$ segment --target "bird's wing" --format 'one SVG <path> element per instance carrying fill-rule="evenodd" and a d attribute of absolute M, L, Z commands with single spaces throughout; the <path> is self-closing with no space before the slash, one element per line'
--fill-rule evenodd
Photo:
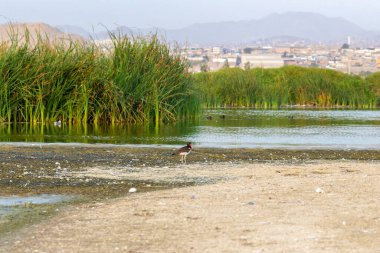
<path fill-rule="evenodd" d="M 183 146 L 185 147 L 182 147 L 175 152 L 175 154 L 179 154 L 183 152 L 187 152 L 191 149 L 187 146 Z"/>

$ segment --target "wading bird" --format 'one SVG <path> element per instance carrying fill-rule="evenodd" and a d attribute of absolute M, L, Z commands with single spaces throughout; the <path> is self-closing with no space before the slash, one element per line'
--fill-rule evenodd
<path fill-rule="evenodd" d="M 59 119 L 58 121 L 54 122 L 54 126 L 56 126 L 61 127 L 62 121 Z"/>
<path fill-rule="evenodd" d="M 180 155 L 181 157 L 181 161 L 182 163 L 186 163 L 186 156 L 191 152 L 192 148 L 192 146 L 190 142 L 185 145 L 187 146 L 182 147 L 175 151 L 172 155 Z"/>

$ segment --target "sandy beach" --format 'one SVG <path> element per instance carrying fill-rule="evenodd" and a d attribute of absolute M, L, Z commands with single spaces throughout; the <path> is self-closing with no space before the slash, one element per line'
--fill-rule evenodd
<path fill-rule="evenodd" d="M 132 193 L 122 197 L 77 205 L 61 212 L 50 219 L 23 229 L 16 234 L 0 239 L 0 252 L 190 252 L 380 252 L 380 162 L 374 161 L 312 160 L 300 163 L 218 162 L 210 164 L 201 164 L 173 165 L 157 167 L 146 166 L 131 170 L 115 166 L 90 166 L 71 172 L 70 178 L 94 178 L 111 177 L 145 180 L 180 181 L 186 178 L 208 179 L 211 183 L 157 191 Z"/>

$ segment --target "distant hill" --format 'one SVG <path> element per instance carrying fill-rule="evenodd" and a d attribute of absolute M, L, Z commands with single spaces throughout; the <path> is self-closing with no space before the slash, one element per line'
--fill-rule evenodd
<path fill-rule="evenodd" d="M 37 41 L 39 35 L 42 39 L 47 40 L 51 43 L 55 43 L 62 42 L 66 43 L 69 40 L 83 42 L 86 40 L 79 35 L 75 34 L 67 34 L 58 29 L 51 26 L 47 24 L 41 23 L 9 23 L 5 24 L 0 24 L 0 41 L 5 42 L 10 41 L 12 36 L 17 36 L 19 41 L 24 42 L 25 40 L 26 31 L 30 32 L 29 33 L 29 42 L 34 45 Z"/>
<path fill-rule="evenodd" d="M 279 40 L 283 39 L 302 40 L 309 42 L 337 43 L 342 43 L 346 41 L 348 36 L 361 41 L 368 41 L 379 40 L 380 33 L 366 30 L 355 24 L 345 19 L 341 18 L 328 17 L 320 14 L 304 12 L 289 12 L 281 14 L 272 14 L 260 19 L 230 22 L 199 23 L 181 29 L 169 30 L 159 28 L 153 29 L 133 29 L 126 27 L 121 27 L 114 30 L 122 33 L 124 32 L 128 33 L 133 32 L 141 34 L 156 32 L 164 36 L 167 40 L 172 41 L 195 43 L 203 45 L 236 44 L 253 42 L 259 40 L 270 40 L 274 39 Z M 99 39 L 107 37 L 107 33 L 97 33 Z"/>
<path fill-rule="evenodd" d="M 343 18 L 328 17 L 320 14 L 304 12 L 289 12 L 281 14 L 272 14 L 260 19 L 255 19 L 242 21 L 230 22 L 198 23 L 181 29 L 171 30 L 159 28 L 146 29 L 132 28 L 125 26 L 121 26 L 114 29 L 106 30 L 96 33 L 90 32 L 78 26 L 61 25 L 55 28 L 43 23 L 27 24 L 13 24 L 14 29 L 23 30 L 27 27 L 31 31 L 38 30 L 55 40 L 60 40 L 69 38 L 82 41 L 90 39 L 105 39 L 109 37 L 109 32 L 119 35 L 131 34 L 138 35 L 145 35 L 151 33 L 156 33 L 164 38 L 168 41 L 175 41 L 184 44 L 207 46 L 214 45 L 232 45 L 245 44 L 260 41 L 277 43 L 303 41 L 307 43 L 314 43 L 318 42 L 327 43 L 343 43 L 347 41 L 347 37 L 350 36 L 354 42 L 365 42 L 380 45 L 380 31 L 376 32 L 367 30 Z M 0 41 L 7 37 L 7 31 L 9 31 L 9 25 L 0 25 Z"/>
<path fill-rule="evenodd" d="M 225 22 L 197 24 L 187 27 L 183 29 L 166 31 L 167 38 L 182 41 L 188 41 L 203 44 L 215 44 L 226 43 L 247 42 L 277 37 L 294 37 L 313 42 L 322 42 L 326 43 L 337 42 L 345 42 L 348 36 L 362 40 L 371 40 L 375 38 L 376 33 L 364 29 L 342 18 L 332 18 L 313 13 L 290 12 L 282 14 L 271 14 L 261 19 L 255 20 L 232 22 Z"/>
<path fill-rule="evenodd" d="M 76 34 L 88 40 L 101 40 L 109 38 L 109 33 L 112 33 L 117 36 L 118 35 L 125 36 L 123 35 L 128 35 L 147 34 L 151 32 L 151 30 L 147 29 L 130 28 L 126 26 L 119 26 L 113 29 L 109 29 L 108 31 L 106 27 L 105 26 L 104 30 L 94 33 L 96 32 L 90 32 L 79 26 L 67 25 L 62 25 L 55 27 L 58 29 L 63 32 L 67 34 Z"/>
<path fill-rule="evenodd" d="M 101 31 L 95 34 L 95 39 L 104 39 L 109 37 L 109 33 L 112 33 L 117 36 L 120 35 L 122 36 L 127 35 L 131 35 L 146 34 L 150 33 L 151 30 L 147 29 L 129 28 L 131 27 L 123 26 L 119 26 L 113 29 Z"/>
<path fill-rule="evenodd" d="M 85 39 L 90 39 L 92 34 L 92 33 L 79 26 L 67 25 L 61 25 L 55 27 L 60 30 L 62 32 L 66 34 L 75 34 L 80 36 Z"/>

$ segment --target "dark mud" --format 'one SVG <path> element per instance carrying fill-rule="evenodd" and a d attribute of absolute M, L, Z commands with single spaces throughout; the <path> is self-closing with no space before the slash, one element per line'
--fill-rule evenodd
<path fill-rule="evenodd" d="M 109 168 L 122 167 L 129 171 L 144 167 L 150 167 L 181 166 L 179 156 L 172 156 L 172 148 L 106 146 L 101 148 L 96 145 L 73 146 L 63 145 L 24 146 L 4 145 L 0 148 L 0 183 L 1 195 L 8 194 L 36 194 L 45 193 L 90 195 L 102 198 L 122 194 L 119 185 L 122 185 L 124 190 L 128 186 L 140 185 L 144 190 L 157 187 L 173 187 L 168 181 L 163 185 L 156 182 L 119 180 L 103 178 L 74 178 L 67 176 L 68 172 L 80 171 L 85 168 L 97 166 Z M 194 150 L 187 158 L 187 164 L 208 164 L 224 162 L 237 163 L 299 163 L 312 162 L 320 160 L 335 160 L 380 161 L 380 150 L 292 150 L 286 149 L 282 150 L 268 149 L 209 149 L 203 148 Z M 190 185 L 198 183 L 189 181 Z"/>
<path fill-rule="evenodd" d="M 160 181 L 132 180 L 109 178 L 79 177 L 72 177 L 70 173 L 83 171 L 87 168 L 96 167 L 112 168 L 121 167 L 125 170 L 136 171 L 140 168 L 171 167 L 181 166 L 179 157 L 171 155 L 174 150 L 170 148 L 81 145 L 32 145 L 28 146 L 2 145 L 0 149 L 0 196 L 27 196 L 39 194 L 58 194 L 76 196 L 73 200 L 56 204 L 44 205 L 26 205 L 18 207 L 12 214 L 0 215 L 0 236 L 16 231 L 18 228 L 35 223 L 52 216 L 61 210 L 79 203 L 94 201 L 127 195 L 130 188 L 135 186 L 141 192 L 215 182 L 218 179 L 190 178 L 177 182 Z M 312 163 L 321 160 L 351 160 L 380 161 L 380 150 L 293 150 L 255 149 L 209 149 L 203 148 L 194 150 L 188 157 L 188 164 L 242 163 Z"/>

